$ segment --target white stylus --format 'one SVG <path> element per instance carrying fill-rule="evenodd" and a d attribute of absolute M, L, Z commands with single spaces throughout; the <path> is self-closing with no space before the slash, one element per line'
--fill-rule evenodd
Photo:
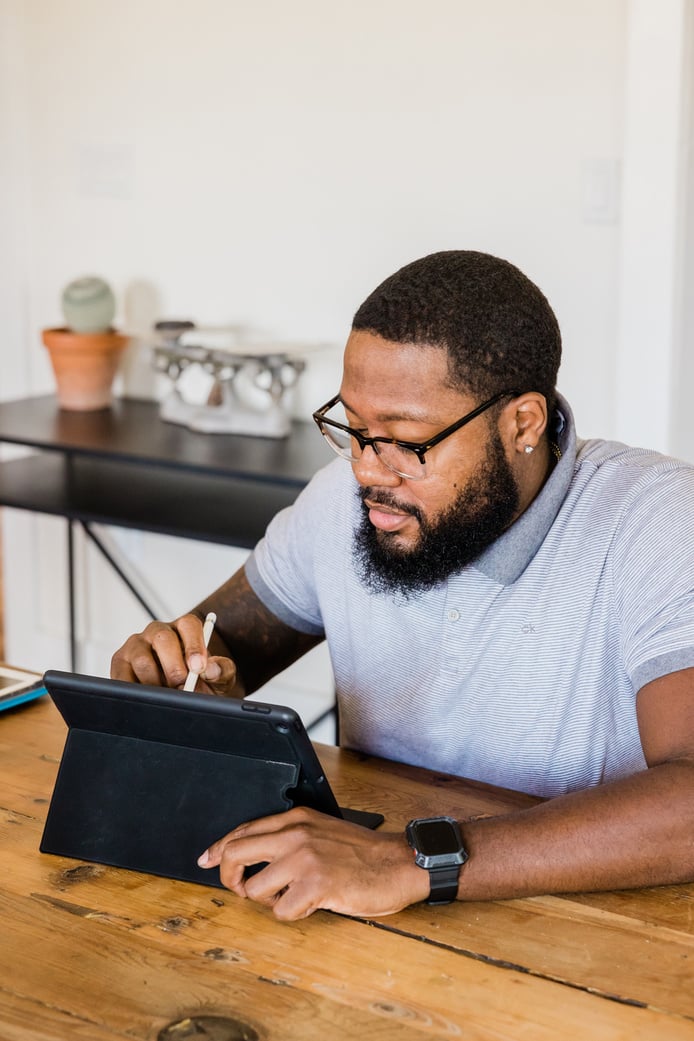
<path fill-rule="evenodd" d="M 203 637 L 205 649 L 207 648 L 216 620 L 216 614 L 211 612 L 206 616 L 203 628 Z M 184 691 L 194 691 L 200 673 L 191 670 L 188 674 L 186 681 L 183 688 Z"/>

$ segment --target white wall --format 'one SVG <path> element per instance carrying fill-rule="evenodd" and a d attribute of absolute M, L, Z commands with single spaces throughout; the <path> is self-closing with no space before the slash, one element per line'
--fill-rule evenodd
<path fill-rule="evenodd" d="M 689 437 L 677 413 L 677 398 L 681 388 L 686 386 L 684 308 L 686 304 L 684 268 L 688 248 L 686 238 L 692 188 L 688 154 L 691 144 L 691 102 L 692 82 L 690 68 L 692 25 L 690 0 L 670 0 L 660 5 L 647 0 L 632 0 L 628 25 L 623 160 L 624 174 L 618 293 L 618 320 L 615 412 L 617 429 L 621 440 L 694 457 L 694 426 L 689 419 Z"/>
<path fill-rule="evenodd" d="M 640 221 L 658 226 L 658 199 L 648 198 L 621 214 L 621 182 L 634 184 L 637 149 L 625 153 L 625 117 L 642 126 L 637 85 L 646 59 L 633 56 L 639 28 L 663 8 L 669 12 L 666 37 L 646 75 L 669 75 L 669 97 L 680 101 L 684 89 L 679 57 L 685 0 L 584 0 L 579 4 L 546 0 L 429 0 L 356 0 L 348 6 L 308 0 L 181 0 L 174 6 L 158 0 L 3 0 L 0 143 L 9 146 L 0 210 L 3 234 L 0 303 L 6 336 L 0 340 L 0 394 L 4 399 L 53 389 L 39 329 L 60 322 L 59 293 L 66 281 L 88 271 L 109 278 L 118 293 L 120 325 L 140 329 L 159 316 L 191 317 L 200 322 L 235 322 L 279 336 L 342 344 L 355 307 L 380 279 L 416 256 L 441 248 L 477 248 L 503 255 L 523 268 L 546 291 L 563 327 L 565 351 L 559 386 L 572 399 L 582 435 L 619 436 L 622 395 L 618 378 L 630 356 L 623 330 L 633 284 L 623 278 L 625 236 L 637 233 Z M 95 667 L 107 668 L 107 653 L 140 618 L 126 598 L 96 595 L 88 560 L 83 591 L 85 656 Z M 32 571 L 19 561 L 36 553 L 39 521 L 21 527 L 14 514 L 4 519 L 9 597 Z M 8 656 L 29 665 L 41 646 L 54 657 L 64 621 L 54 617 L 55 641 L 46 629 L 23 637 L 9 607 Z M 300 411 L 327 397 L 339 379 L 338 348 L 301 383 Z M 125 547 L 146 563 L 148 579 L 156 586 L 171 559 L 167 542 L 140 536 Z M 230 567 L 225 550 L 187 544 L 176 549 L 184 573 L 195 573 L 203 559 L 220 579 Z M 128 393 L 152 393 L 147 356 L 135 348 L 125 373 Z M 58 550 L 52 556 L 52 602 L 61 601 L 63 564 Z M 637 380 L 648 382 L 653 361 L 635 345 Z M 674 338 L 655 365 L 672 365 Z M 637 437 L 647 442 L 650 429 L 643 417 Z M 193 602 L 193 590 L 181 586 L 181 602 Z M 663 161 L 675 163 L 671 138 Z"/>
<path fill-rule="evenodd" d="M 673 368 L 670 436 L 670 449 L 679 457 L 694 461 L 694 295 L 690 288 L 694 283 L 694 207 L 691 196 L 694 179 L 694 6 L 691 2 L 686 5 L 684 20 L 686 31 L 682 55 L 683 75 L 683 100 L 681 108 L 681 163 L 679 193 L 684 199 L 677 213 L 676 245 L 678 250 L 675 288 L 676 300 L 674 333 L 676 346 Z"/>
<path fill-rule="evenodd" d="M 186 0 L 173 6 L 154 0 L 34 0 L 29 5 L 9 0 L 17 12 L 16 47 L 24 55 L 20 88 L 22 169 L 29 200 L 21 235 L 27 239 L 28 322 L 22 349 L 30 355 L 32 391 L 53 386 L 38 330 L 60 321 L 59 293 L 66 280 L 89 270 L 106 275 L 118 290 L 123 323 L 134 293 L 153 314 L 182 315 L 209 322 L 238 321 L 290 337 L 342 342 L 355 307 L 377 282 L 401 264 L 433 249 L 467 246 L 500 253 L 515 261 L 543 286 L 560 316 L 568 350 L 562 379 L 588 429 L 601 432 L 610 421 L 611 350 L 615 339 L 617 262 L 618 224 L 587 221 L 584 214 L 585 179 L 603 162 L 609 170 L 621 157 L 627 0 L 590 0 L 579 5 L 542 0 L 435 0 L 424 7 L 413 0 L 361 0 L 349 5 L 277 0 Z"/>

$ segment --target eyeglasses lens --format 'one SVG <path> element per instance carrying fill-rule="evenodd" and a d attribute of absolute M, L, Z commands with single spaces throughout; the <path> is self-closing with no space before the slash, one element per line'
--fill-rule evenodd
<path fill-rule="evenodd" d="M 393 443 L 378 441 L 373 447 L 383 464 L 398 475 L 408 479 L 417 480 L 426 477 L 426 463 L 422 463 L 416 453 Z M 359 442 L 346 431 L 332 425 L 325 421 L 322 426 L 322 432 L 333 450 L 343 458 L 357 462 L 363 454 Z M 327 418 L 347 426 L 349 425 L 342 404 L 338 403 L 330 412 Z"/>

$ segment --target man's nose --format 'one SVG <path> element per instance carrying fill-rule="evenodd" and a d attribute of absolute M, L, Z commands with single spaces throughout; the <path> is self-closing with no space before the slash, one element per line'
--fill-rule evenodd
<path fill-rule="evenodd" d="M 358 482 L 364 487 L 375 485 L 391 487 L 398 487 L 402 482 L 403 478 L 387 467 L 371 445 L 367 445 L 358 459 L 352 462 L 353 471 Z"/>

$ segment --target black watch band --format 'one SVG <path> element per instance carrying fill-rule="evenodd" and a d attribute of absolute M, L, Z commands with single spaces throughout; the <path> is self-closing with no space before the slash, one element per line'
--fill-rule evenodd
<path fill-rule="evenodd" d="M 461 865 L 454 865 L 447 868 L 429 869 L 430 883 L 430 893 L 427 903 L 431 905 L 435 905 L 451 903 L 457 899 L 458 887 Z"/>

